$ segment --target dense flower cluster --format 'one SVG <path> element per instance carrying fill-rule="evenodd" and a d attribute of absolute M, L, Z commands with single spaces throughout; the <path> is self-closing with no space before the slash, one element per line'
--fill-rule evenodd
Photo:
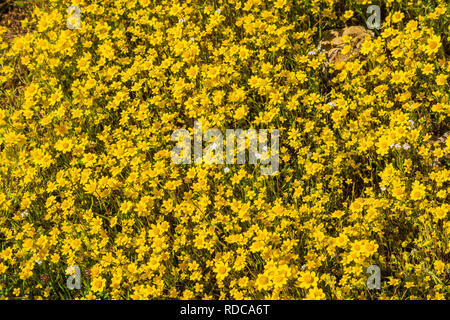
<path fill-rule="evenodd" d="M 32 15 L 21 23 L 29 32 L 0 43 L 0 298 L 176 299 L 444 299 L 449 297 L 449 155 L 448 10 L 445 1 L 385 1 L 382 28 L 366 38 L 352 58 L 330 63 L 318 45 L 324 30 L 364 24 L 369 1 L 207 0 L 35 0 Z M 280 129 L 280 166 L 277 175 L 262 176 L 258 165 L 175 165 L 171 160 L 171 133 L 178 128 L 193 128 L 194 121 L 201 121 L 204 129 L 249 128 Z M 372 264 L 381 267 L 381 290 L 368 290 L 366 269 Z M 68 11 L 70 4 L 81 8 L 81 28 L 68 28 Z M 65 284 L 75 265 L 81 269 L 81 290 L 69 290 Z M 352 54 L 351 36 L 344 36 L 342 54 Z"/>

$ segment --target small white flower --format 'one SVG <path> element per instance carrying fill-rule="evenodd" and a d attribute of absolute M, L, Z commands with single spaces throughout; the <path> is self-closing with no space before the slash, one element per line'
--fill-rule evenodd
<path fill-rule="evenodd" d="M 267 151 L 267 146 L 263 146 L 262 150 L 265 152 Z"/>
<path fill-rule="evenodd" d="M 315 55 L 316 53 L 316 51 L 312 50 L 314 51 L 310 51 L 309 50 L 308 55 Z"/>
<path fill-rule="evenodd" d="M 215 142 L 211 145 L 211 149 L 216 150 L 216 149 L 218 146 L 219 145 Z"/>
<path fill-rule="evenodd" d="M 399 149 L 403 147 L 398 143 L 396 143 L 395 146 L 396 149 Z"/>
<path fill-rule="evenodd" d="M 217 13 L 220 13 L 221 11 L 221 9 L 219 8 L 218 9 L 217 8 L 215 12 Z"/>
<path fill-rule="evenodd" d="M 386 187 L 380 187 L 381 191 L 386 191 Z"/>
<path fill-rule="evenodd" d="M 28 214 L 29 214 L 27 210 L 24 210 L 21 214 L 22 218 L 26 218 L 24 217 L 28 216 Z"/>
<path fill-rule="evenodd" d="M 413 120 L 408 120 L 408 122 L 410 125 L 409 124 L 409 129 L 412 129 L 415 123 Z"/>
<path fill-rule="evenodd" d="M 336 103 L 334 102 L 329 102 L 328 105 L 332 106 L 330 107 L 335 107 L 336 105 Z"/>
<path fill-rule="evenodd" d="M 185 20 L 181 18 L 180 17 L 178 21 L 184 23 L 185 21 Z"/>
<path fill-rule="evenodd" d="M 225 166 L 224 171 L 226 173 L 230 172 L 230 170 L 227 166 L 226 168 Z"/>
<path fill-rule="evenodd" d="M 408 150 L 410 148 L 409 144 L 405 143 L 404 143 L 402 147 L 403 147 L 404 150 Z"/>
<path fill-rule="evenodd" d="M 194 37 L 190 37 L 190 40 L 194 42 L 195 40 L 195 38 Z"/>
<path fill-rule="evenodd" d="M 42 262 L 41 260 L 35 260 L 36 263 L 40 265 Z"/>
<path fill-rule="evenodd" d="M 259 160 L 261 158 L 261 154 L 257 153 L 255 153 L 256 160 L 257 158 Z"/>

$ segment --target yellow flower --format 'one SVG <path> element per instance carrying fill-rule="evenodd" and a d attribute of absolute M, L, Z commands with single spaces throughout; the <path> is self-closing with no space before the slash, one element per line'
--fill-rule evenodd
<path fill-rule="evenodd" d="M 215 265 L 214 270 L 216 272 L 216 276 L 218 280 L 223 280 L 228 274 L 231 269 L 228 265 L 228 263 L 225 263 L 221 261 L 220 261 Z"/>
<path fill-rule="evenodd" d="M 106 282 L 106 280 L 101 277 L 95 277 L 91 282 L 91 290 L 94 292 L 102 292 L 105 286 Z"/>
<path fill-rule="evenodd" d="M 422 72 L 426 75 L 427 75 L 431 74 L 434 70 L 434 66 L 432 64 L 428 63 L 427 63 L 425 64 L 424 64 L 422 68 Z"/>
<path fill-rule="evenodd" d="M 417 181 L 415 181 L 413 185 L 413 186 L 410 197 L 411 199 L 416 201 L 421 199 L 425 196 L 426 192 L 426 187 L 422 184 L 421 184 Z"/>
<path fill-rule="evenodd" d="M 240 120 L 240 119 L 244 118 L 244 117 L 247 113 L 246 109 L 243 105 L 242 107 L 239 107 L 236 111 L 234 115 L 234 117 L 236 120 Z"/>
<path fill-rule="evenodd" d="M 440 260 L 436 260 L 434 263 L 434 269 L 435 269 L 437 274 L 440 275 L 444 273 L 445 267 L 445 263 Z"/>
<path fill-rule="evenodd" d="M 440 74 L 436 76 L 436 84 L 440 86 L 442 86 L 446 84 L 447 75 L 443 74 Z"/>
<path fill-rule="evenodd" d="M 404 19 L 404 14 L 402 12 L 398 11 L 396 12 L 392 15 L 392 21 L 393 23 L 397 23 L 401 21 L 402 21 L 403 17 Z"/>
<path fill-rule="evenodd" d="M 55 145 L 55 149 L 64 153 L 70 152 L 72 150 L 73 146 L 72 140 L 69 138 L 63 138 L 65 139 L 59 140 L 57 141 Z"/>
<path fill-rule="evenodd" d="M 434 209 L 434 214 L 435 218 L 439 220 L 441 219 L 445 219 L 449 211 L 449 206 L 447 205 L 443 205 Z"/>
<path fill-rule="evenodd" d="M 5 264 L 1 263 L 0 264 L 0 275 L 4 273 L 5 273 L 8 268 Z"/>
<path fill-rule="evenodd" d="M 426 52 L 429 55 L 431 55 L 437 52 L 438 52 L 439 49 L 441 45 L 441 40 L 440 36 L 436 35 L 432 35 L 427 41 Z"/>
<path fill-rule="evenodd" d="M 398 185 L 392 189 L 392 195 L 396 198 L 400 200 L 404 197 L 404 187 L 400 186 L 402 185 Z"/>
<path fill-rule="evenodd" d="M 13 293 L 13 295 L 18 296 L 19 296 L 21 292 L 20 288 L 14 288 Z"/>
<path fill-rule="evenodd" d="M 327 297 L 326 296 L 322 289 L 316 287 L 309 289 L 305 299 L 308 300 L 323 300 Z"/>
<path fill-rule="evenodd" d="M 308 289 L 308 288 L 316 286 L 318 280 L 314 271 L 303 271 L 305 272 L 301 272 L 299 277 L 297 281 L 297 287 L 298 285 L 301 289 L 302 288 Z"/>
<path fill-rule="evenodd" d="M 353 15 L 355 13 L 351 10 L 347 10 L 344 14 L 343 16 L 345 19 L 346 20 L 350 19 Z"/>
<path fill-rule="evenodd" d="M 270 280 L 267 276 L 263 274 L 259 274 L 256 280 L 255 285 L 256 283 L 256 288 L 261 291 L 269 289 L 271 285 L 271 281 Z"/>

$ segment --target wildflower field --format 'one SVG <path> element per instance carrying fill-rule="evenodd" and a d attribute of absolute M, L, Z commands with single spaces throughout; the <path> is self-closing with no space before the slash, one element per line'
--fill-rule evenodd
<path fill-rule="evenodd" d="M 34 0 L 8 0 L 0 10 L 11 7 L 24 13 L 14 32 L 6 17 L 0 20 L 0 299 L 448 299 L 450 291 L 449 204 L 450 157 L 449 120 L 449 7 L 447 1 L 289 0 Z M 262 164 L 175 164 L 172 160 L 173 132 L 181 127 L 191 131 L 196 121 L 201 121 L 203 129 L 279 129 L 279 170 L 273 175 L 261 175 Z M 369 5 L 379 5 L 382 17 L 380 29 L 367 29 Z M 381 270 L 381 289 L 369 289 L 367 268 L 374 265 Z M 68 288 L 67 281 L 79 269 L 80 288 Z"/>

